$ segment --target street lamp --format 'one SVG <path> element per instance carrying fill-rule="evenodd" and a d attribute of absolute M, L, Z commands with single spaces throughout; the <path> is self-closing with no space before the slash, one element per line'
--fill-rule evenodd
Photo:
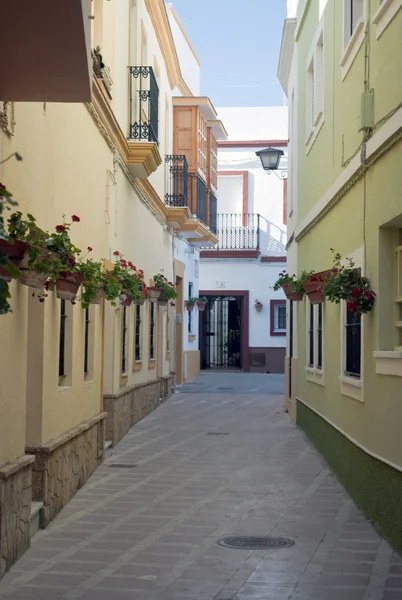
<path fill-rule="evenodd" d="M 260 158 L 263 169 L 269 174 L 274 173 L 278 178 L 283 179 L 287 179 L 287 170 L 281 169 L 279 174 L 275 171 L 279 171 L 279 165 L 281 158 L 284 154 L 283 150 L 270 147 L 261 150 L 256 152 L 256 155 Z"/>

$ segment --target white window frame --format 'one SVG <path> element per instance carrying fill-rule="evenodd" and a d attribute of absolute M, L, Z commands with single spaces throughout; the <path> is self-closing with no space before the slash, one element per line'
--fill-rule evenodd
<path fill-rule="evenodd" d="M 343 0 L 343 16 L 342 43 L 343 53 L 340 64 L 341 68 L 342 81 L 345 79 L 364 41 L 367 22 L 367 0 Z M 347 32 L 350 27 L 351 2 L 361 1 L 362 5 L 363 13 L 357 22 L 351 35 Z"/>
<path fill-rule="evenodd" d="M 372 22 L 376 27 L 376 39 L 378 40 L 382 34 L 397 14 L 402 7 L 402 0 L 380 0 L 378 9 L 372 17 Z"/>
<path fill-rule="evenodd" d="M 306 138 L 305 142 L 307 155 L 308 154 L 324 123 L 324 103 L 325 99 L 324 64 L 324 19 L 321 19 L 306 61 Z"/>
<path fill-rule="evenodd" d="M 274 312 L 273 316 L 274 320 L 273 332 L 276 333 L 281 333 L 286 334 L 287 330 L 287 319 L 288 319 L 286 302 L 282 303 L 284 304 L 275 304 L 274 307 Z M 278 328 L 275 326 L 277 322 L 279 325 L 279 308 L 280 308 L 284 309 L 285 313 L 286 326 L 284 329 Z"/>
<path fill-rule="evenodd" d="M 361 321 L 361 361 L 360 378 L 350 376 L 346 374 L 346 336 L 347 312 L 346 301 L 340 302 L 340 315 L 341 363 L 341 372 L 339 376 L 341 394 L 364 403 L 364 349 L 365 327 L 365 318 L 362 314 Z M 347 256 L 353 260 L 357 268 L 361 268 L 361 275 L 365 276 L 364 268 L 365 260 L 365 252 L 363 246 Z M 347 263 L 346 256 L 342 261 L 342 265 Z"/>
<path fill-rule="evenodd" d="M 324 303 L 318 304 L 311 304 L 310 300 L 307 297 L 306 306 L 306 367 L 305 365 L 306 380 L 323 386 L 325 385 L 324 370 L 324 337 L 325 333 L 324 329 L 325 313 L 325 307 Z M 310 315 L 311 307 L 313 307 L 313 325 L 314 347 L 313 365 L 309 365 L 310 349 Z M 322 365 L 318 367 L 318 339 L 319 307 L 321 305 L 322 314 L 321 333 L 322 341 L 321 358 Z"/>

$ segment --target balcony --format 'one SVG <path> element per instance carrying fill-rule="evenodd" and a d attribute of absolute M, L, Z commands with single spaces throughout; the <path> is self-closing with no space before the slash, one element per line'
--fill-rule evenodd
<path fill-rule="evenodd" d="M 2 59 L 0 66 L 0 97 L 4 100 L 27 102 L 90 102 L 91 96 L 90 18 L 91 8 L 90 0 L 70 0 L 66 2 L 23 0 L 19 2 L 15 0 L 1 0 L 1 14 L 2 30 L 0 38 L 0 48 Z"/>
<path fill-rule="evenodd" d="M 185 155 L 168 155 L 164 157 L 168 167 L 168 190 L 165 196 L 165 204 L 169 207 L 188 207 L 188 164 Z"/>
<path fill-rule="evenodd" d="M 153 68 L 149 66 L 129 66 L 130 80 L 130 115 L 129 138 L 135 141 L 144 141 L 158 143 L 158 118 L 159 88 L 154 73 Z"/>
<path fill-rule="evenodd" d="M 244 214 L 226 213 L 217 214 L 216 225 L 216 232 L 219 239 L 217 250 L 260 250 L 261 221 L 262 217 L 258 214 L 250 213 Z"/>

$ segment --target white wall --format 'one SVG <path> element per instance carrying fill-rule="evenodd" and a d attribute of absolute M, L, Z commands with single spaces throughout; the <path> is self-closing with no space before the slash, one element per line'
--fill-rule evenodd
<path fill-rule="evenodd" d="M 282 291 L 275 292 L 272 288 L 280 272 L 286 267 L 286 263 L 260 263 L 252 261 L 230 259 L 220 260 L 204 259 L 200 265 L 200 289 L 211 290 L 217 290 L 219 294 L 225 294 L 225 290 L 249 290 L 250 305 L 249 310 L 249 347 L 286 347 L 286 336 L 270 336 L 270 300 L 286 298 Z M 254 302 L 257 299 L 264 304 L 261 314 L 254 309 Z M 216 282 L 224 282 L 225 287 L 221 288 Z"/>
<path fill-rule="evenodd" d="M 218 188 L 219 192 L 218 194 L 217 209 L 218 213 L 243 213 L 243 178 L 240 174 L 235 176 L 218 176 Z"/>
<path fill-rule="evenodd" d="M 199 251 L 190 244 L 180 238 L 176 238 L 175 247 L 175 258 L 184 263 L 184 299 L 188 299 L 188 289 L 190 281 L 193 285 L 193 297 L 199 297 L 199 274 L 197 271 L 196 261 L 199 266 Z M 196 336 L 194 341 L 188 341 L 188 322 L 189 314 L 187 310 L 184 310 L 183 317 L 183 327 L 184 343 L 183 348 L 185 352 L 199 349 L 198 309 L 196 306 L 192 313 L 192 334 Z"/>
<path fill-rule="evenodd" d="M 200 64 L 191 46 L 186 38 L 183 27 L 176 14 L 171 3 L 167 3 L 166 6 L 170 24 L 183 78 L 185 82 L 194 96 L 200 96 Z M 180 95 L 179 93 L 174 95 Z"/>

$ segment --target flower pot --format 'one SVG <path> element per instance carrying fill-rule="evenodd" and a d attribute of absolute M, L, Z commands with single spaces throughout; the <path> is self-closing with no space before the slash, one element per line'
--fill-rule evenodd
<path fill-rule="evenodd" d="M 168 305 L 168 298 L 162 297 L 162 295 L 159 299 L 159 302 L 160 306 L 164 307 Z"/>
<path fill-rule="evenodd" d="M 158 288 L 155 288 L 151 287 L 149 288 L 148 289 L 148 298 L 152 301 L 158 300 L 162 293 L 162 290 Z"/>
<path fill-rule="evenodd" d="M 43 289 L 46 283 L 48 278 L 48 274 L 37 274 L 35 271 L 27 269 L 22 269 L 19 281 L 21 284 L 26 285 L 35 289 Z"/>
<path fill-rule="evenodd" d="M 291 293 L 288 297 L 288 299 L 298 302 L 303 300 L 304 296 L 304 294 L 303 292 L 297 293 L 293 292 L 295 293 Z"/>
<path fill-rule="evenodd" d="M 132 299 L 123 291 L 120 295 L 120 302 L 122 306 L 129 307 L 132 303 Z"/>
<path fill-rule="evenodd" d="M 206 301 L 197 301 L 198 310 L 201 312 L 204 312 L 206 307 L 207 303 Z"/>
<path fill-rule="evenodd" d="M 144 294 L 141 298 L 141 299 L 135 301 L 134 304 L 137 305 L 141 305 L 141 306 L 145 303 L 146 297 Z"/>
<path fill-rule="evenodd" d="M 255 308 L 257 312 L 261 312 L 263 307 L 263 304 L 255 304 Z"/>
<path fill-rule="evenodd" d="M 309 299 L 312 304 L 316 304 L 323 303 L 325 299 L 324 295 L 321 289 L 318 290 L 314 291 L 313 291 L 307 294 L 307 295 Z"/>
<path fill-rule="evenodd" d="M 194 304 L 187 304 L 186 302 L 186 308 L 188 312 L 192 312 L 194 309 Z"/>
<path fill-rule="evenodd" d="M 99 288 L 95 296 L 91 301 L 90 304 L 98 305 L 101 304 L 101 301 L 104 296 L 104 292 L 103 288 Z"/>
<path fill-rule="evenodd" d="M 77 294 L 79 288 L 82 282 L 82 276 L 78 273 L 71 273 L 59 278 L 56 282 L 56 290 L 58 298 L 64 300 L 73 301 Z"/>
<path fill-rule="evenodd" d="M 28 248 L 28 244 L 26 242 L 16 239 L 15 238 L 14 243 L 10 243 L 6 240 L 0 238 L 0 249 L 8 254 L 9 259 L 13 262 L 18 266 L 17 261 L 22 259 L 25 253 Z"/>

